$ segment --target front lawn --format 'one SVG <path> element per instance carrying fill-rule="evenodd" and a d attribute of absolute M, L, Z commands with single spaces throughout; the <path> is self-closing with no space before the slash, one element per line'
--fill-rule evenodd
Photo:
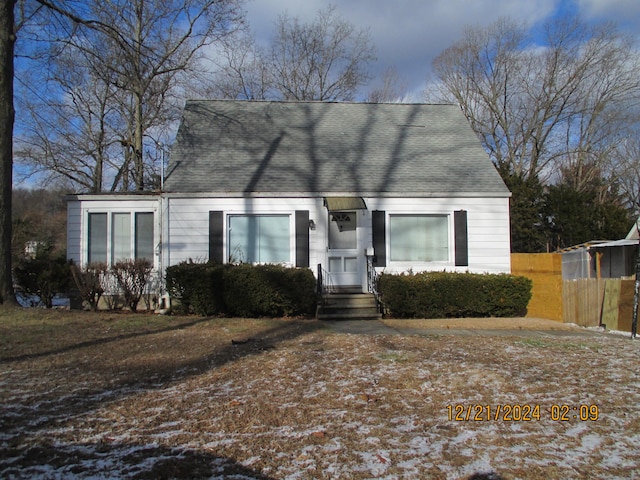
<path fill-rule="evenodd" d="M 0 478 L 372 478 L 467 478 L 477 473 L 496 473 L 492 478 L 630 478 L 640 466 L 636 449 L 640 431 L 640 384 L 637 373 L 640 343 L 613 335 L 545 337 L 534 341 L 515 336 L 363 336 L 335 333 L 316 320 L 200 318 L 0 308 Z M 525 406 L 538 407 L 539 415 L 524 419 Z"/>

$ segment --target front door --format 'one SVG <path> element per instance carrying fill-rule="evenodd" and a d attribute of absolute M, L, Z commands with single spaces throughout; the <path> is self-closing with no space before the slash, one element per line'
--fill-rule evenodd
<path fill-rule="evenodd" d="M 357 287 L 361 289 L 364 258 L 358 236 L 358 211 L 341 211 L 337 212 L 329 212 L 328 247 L 328 269 L 331 285 L 336 288 L 345 287 Z"/>

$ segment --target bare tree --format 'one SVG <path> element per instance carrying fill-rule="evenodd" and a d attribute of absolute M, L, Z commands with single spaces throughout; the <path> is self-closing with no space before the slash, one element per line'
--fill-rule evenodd
<path fill-rule="evenodd" d="M 206 81 L 203 88 L 205 95 L 218 98 L 252 100 L 263 100 L 277 97 L 277 93 L 273 88 L 264 53 L 256 44 L 254 40 L 248 32 L 242 31 L 222 42 L 218 58 L 215 64 L 214 82 Z"/>
<path fill-rule="evenodd" d="M 510 128 L 512 123 L 510 104 L 517 91 L 511 91 L 520 84 L 514 79 L 509 84 L 511 77 L 521 77 L 521 63 L 515 54 L 523 44 L 526 33 L 524 27 L 506 20 L 500 20 L 485 30 L 477 29 L 467 29 L 462 40 L 448 48 L 435 59 L 433 65 L 441 88 L 440 92 L 446 100 L 450 99 L 459 104 L 469 120 L 474 131 L 478 134 L 498 165 L 505 164 L 517 164 L 517 150 L 514 137 L 516 128 Z"/>
<path fill-rule="evenodd" d="M 122 149 L 119 141 L 121 137 L 117 128 L 123 121 L 117 110 L 117 89 L 94 70 L 100 66 L 82 65 L 65 50 L 50 65 L 49 84 L 65 94 L 59 98 L 46 98 L 25 94 L 16 99 L 23 113 L 24 128 L 28 133 L 16 138 L 16 158 L 29 168 L 30 174 L 42 174 L 48 183 L 62 180 L 86 192 L 95 193 L 103 191 L 105 178 L 114 176 L 113 171 L 121 168 Z M 31 76 L 25 79 L 22 75 L 18 80 L 19 86 L 23 86 L 27 82 L 32 86 L 39 81 Z"/>
<path fill-rule="evenodd" d="M 21 12 L 27 18 L 35 17 L 40 9 L 55 13 L 56 18 L 68 20 L 71 26 L 67 31 L 60 31 L 59 39 L 68 39 L 67 45 L 97 60 L 107 58 L 106 64 L 118 78 L 116 85 L 129 95 L 133 119 L 130 123 L 130 154 L 135 164 L 134 176 L 137 190 L 144 188 L 143 144 L 146 126 L 143 121 L 144 105 L 162 105 L 167 92 L 158 87 L 164 85 L 197 62 L 200 50 L 227 32 L 228 27 L 241 18 L 240 0 L 194 0 L 119 2 L 54 2 L 47 0 L 38 0 L 30 10 L 21 4 Z M 16 0 L 0 0 L 0 155 L 0 303 L 17 304 L 12 279 L 11 258 L 11 198 L 13 175 L 14 82 L 15 14 Z M 92 35 L 97 32 L 103 36 L 113 49 L 92 49 Z M 111 63 L 115 58 L 120 62 Z"/>
<path fill-rule="evenodd" d="M 318 12 L 313 23 L 304 24 L 296 17 L 292 18 L 285 14 L 279 16 L 271 44 L 265 49 L 259 48 L 251 36 L 245 32 L 226 43 L 217 66 L 218 71 L 211 86 L 214 94 L 225 98 L 330 101 L 353 100 L 358 88 L 364 85 L 370 78 L 368 70 L 369 63 L 375 59 L 374 50 L 367 30 L 359 30 L 352 24 L 338 17 L 334 6 Z"/>
<path fill-rule="evenodd" d="M 477 133 L 501 170 L 526 178 L 551 175 L 561 168 L 580 172 L 575 179 L 589 184 L 589 177 L 601 169 L 603 160 L 623 129 L 634 119 L 629 118 L 629 107 L 635 105 L 640 97 L 640 83 L 637 73 L 640 66 L 631 42 L 618 33 L 612 25 L 589 26 L 575 18 L 551 20 L 542 31 L 542 44 L 536 43 L 528 30 L 522 25 L 503 19 L 484 29 L 467 29 L 463 39 L 443 52 L 434 62 L 443 95 L 459 103 Z"/>
<path fill-rule="evenodd" d="M 407 97 L 407 85 L 405 81 L 401 79 L 397 69 L 394 67 L 390 67 L 383 72 L 380 86 L 374 89 L 368 94 L 367 101 L 378 103 L 384 102 L 397 103 L 401 103 L 405 101 Z"/>
<path fill-rule="evenodd" d="M 36 121 L 33 136 L 35 147 L 25 152 L 28 159 L 71 179 L 84 189 L 98 192 L 106 186 L 105 170 L 109 170 L 110 190 L 145 189 L 149 171 L 148 159 L 156 156 L 157 134 L 179 116 L 181 94 L 185 84 L 198 68 L 205 48 L 226 36 L 243 19 L 239 0 L 141 0 L 104 2 L 94 1 L 84 4 L 82 14 L 70 8 L 65 9 L 47 0 L 40 1 L 63 16 L 69 25 L 61 24 L 57 31 L 66 33 L 56 45 L 47 67 L 62 93 L 56 102 L 45 98 L 45 105 L 52 105 L 56 118 L 62 122 Z M 42 111 L 39 107 L 35 116 L 42 118 Z M 80 21 L 80 17 L 94 19 L 90 22 Z M 65 147 L 71 149 L 72 155 L 66 156 Z M 69 3 L 65 7 L 79 6 Z"/>
<path fill-rule="evenodd" d="M 611 164 L 610 168 L 616 172 L 617 179 L 616 184 L 627 205 L 636 217 L 640 216 L 640 141 L 636 135 L 623 139 L 618 143 L 617 147 L 610 157 Z"/>
<path fill-rule="evenodd" d="M 369 34 L 366 30 L 357 30 L 354 25 L 336 16 L 335 8 L 330 7 L 317 13 L 315 21 L 310 24 L 302 24 L 298 18 L 290 18 L 285 14 L 281 15 L 277 23 L 275 37 L 272 45 L 268 63 L 275 87 L 285 100 L 317 100 L 321 101 L 352 100 L 358 87 L 364 84 L 370 78 L 367 68 L 369 62 L 375 59 L 374 53 Z"/>
<path fill-rule="evenodd" d="M 639 58 L 630 39 L 617 35 L 612 25 L 604 25 L 591 31 L 587 31 L 577 58 L 568 59 L 575 61 L 575 70 L 579 75 L 575 96 L 570 100 L 571 110 L 558 135 L 563 144 L 557 149 L 563 153 L 558 166 L 561 171 L 568 172 L 571 186 L 577 191 L 584 191 L 599 181 L 602 185 L 599 197 L 603 198 L 610 193 L 612 185 L 623 180 L 618 168 L 611 161 L 619 150 L 622 141 L 636 131 L 640 118 L 637 107 L 640 99 Z"/>

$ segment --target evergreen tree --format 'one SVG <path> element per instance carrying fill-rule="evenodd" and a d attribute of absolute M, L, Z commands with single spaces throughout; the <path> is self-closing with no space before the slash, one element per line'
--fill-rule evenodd
<path fill-rule="evenodd" d="M 534 253 L 547 251 L 547 245 L 543 220 L 544 198 L 544 189 L 537 177 L 524 178 L 522 175 L 501 171 L 502 177 L 512 194 L 510 205 L 511 251 L 515 253 Z"/>
<path fill-rule="evenodd" d="M 568 247 L 595 240 L 615 240 L 624 238 L 633 222 L 629 212 L 615 195 L 607 195 L 604 199 L 600 198 L 598 189 L 593 186 L 579 191 L 571 185 L 566 183 L 556 185 L 552 185 L 547 188 L 546 199 L 546 218 L 548 237 L 551 251 Z"/>

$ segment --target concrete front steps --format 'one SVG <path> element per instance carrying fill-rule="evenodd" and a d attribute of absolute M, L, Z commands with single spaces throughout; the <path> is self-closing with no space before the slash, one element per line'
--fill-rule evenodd
<path fill-rule="evenodd" d="M 319 305 L 317 311 L 317 318 L 321 320 L 369 320 L 380 319 L 381 315 L 378 311 L 376 300 L 373 294 L 355 293 L 334 293 L 324 295 L 322 301 Z"/>

